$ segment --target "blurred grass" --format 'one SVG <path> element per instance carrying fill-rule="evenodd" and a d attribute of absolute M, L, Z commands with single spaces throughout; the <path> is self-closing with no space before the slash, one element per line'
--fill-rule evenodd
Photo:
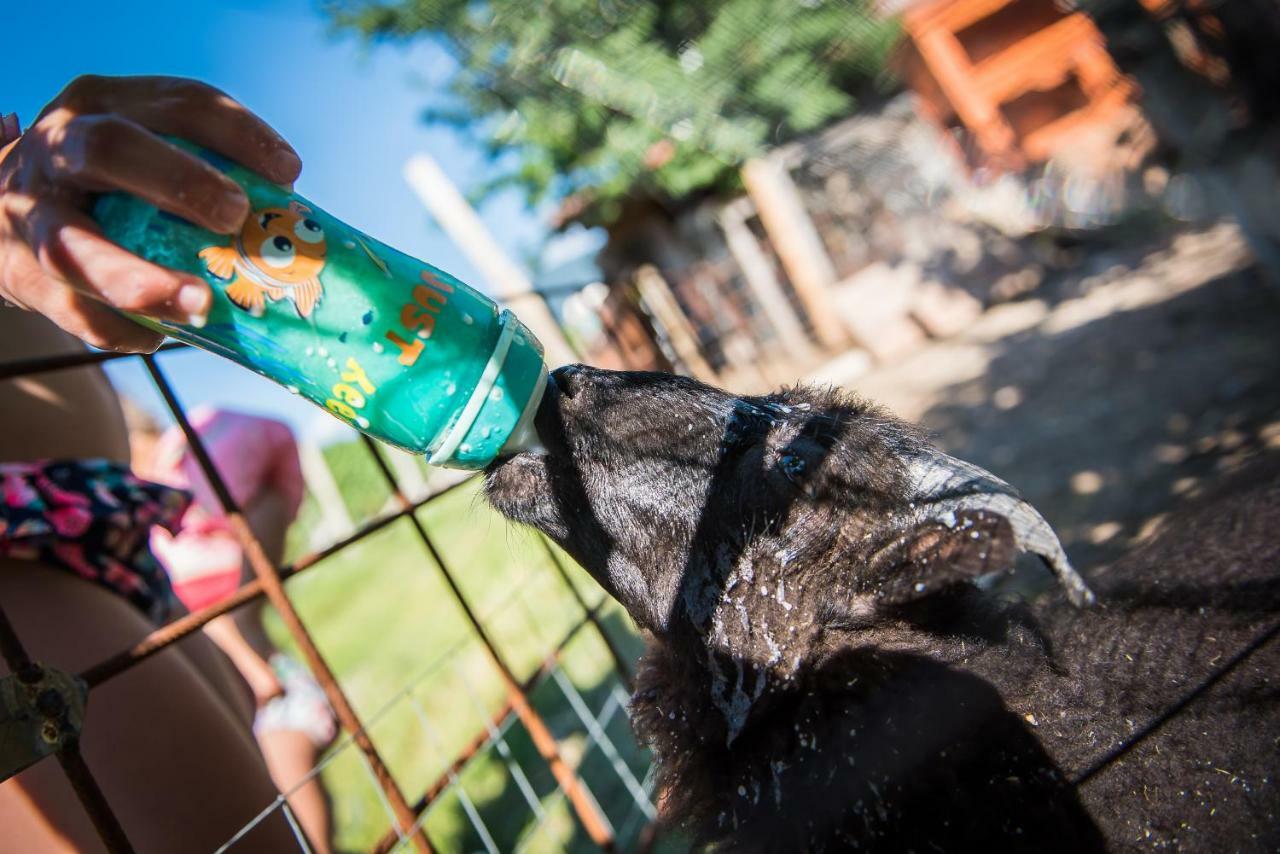
<path fill-rule="evenodd" d="M 408 519 L 401 519 L 287 582 L 290 596 L 410 803 L 445 773 L 452 758 L 483 729 L 505 700 L 498 674 Z M 536 534 L 515 529 L 484 503 L 477 483 L 463 486 L 423 507 L 417 514 L 483 625 L 518 678 L 527 679 L 584 614 Z M 486 844 L 467 812 L 477 815 L 498 851 L 594 850 L 518 720 L 505 729 L 506 760 L 490 745 L 460 772 L 458 782 L 427 811 L 425 827 L 441 852 L 485 850 Z M 591 738 L 560 683 L 548 677 L 532 691 L 533 702 L 609 818 L 625 850 L 646 822 L 613 762 Z M 594 715 L 609 711 L 604 732 L 634 779 L 643 781 L 649 758 L 633 741 L 620 701 L 626 700 L 604 643 L 589 625 L 577 633 L 562 654 L 563 673 Z M 367 850 L 389 829 L 391 819 L 360 753 L 342 736 L 328 752 L 322 778 L 332 799 L 336 847 L 343 851 Z M 366 519 L 384 509 L 390 494 L 362 443 L 352 442 L 325 448 L 325 455 L 354 520 Z M 642 645 L 624 612 L 610 601 L 600 612 L 607 630 L 632 661 Z M 289 538 L 287 561 L 310 549 L 308 539 L 321 515 L 309 495 Z M 569 558 L 560 556 L 572 580 L 588 603 L 601 601 L 603 593 Z M 280 647 L 297 652 L 276 614 L 268 612 L 267 629 Z M 540 820 L 520 783 L 524 782 L 545 818 Z"/>

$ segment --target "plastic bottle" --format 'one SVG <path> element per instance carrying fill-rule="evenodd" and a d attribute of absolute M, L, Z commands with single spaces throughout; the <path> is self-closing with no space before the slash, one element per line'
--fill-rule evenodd
<path fill-rule="evenodd" d="M 98 198 L 93 215 L 108 237 L 124 248 L 157 264 L 203 276 L 213 289 L 213 303 L 206 322 L 197 327 L 138 317 L 133 318 L 170 336 L 235 361 L 319 405 L 364 433 L 414 453 L 427 455 L 431 464 L 467 469 L 481 469 L 499 455 L 537 444 L 532 422 L 546 385 L 547 371 L 539 341 L 510 313 L 448 274 L 397 251 L 353 229 L 302 198 L 211 152 L 178 140 L 173 141 L 216 166 L 244 188 L 253 211 L 236 236 L 216 235 L 127 194 L 115 193 Z"/>

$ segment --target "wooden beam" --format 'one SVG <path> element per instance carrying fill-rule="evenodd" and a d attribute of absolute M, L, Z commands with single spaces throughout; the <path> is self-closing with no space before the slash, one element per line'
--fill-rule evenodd
<path fill-rule="evenodd" d="M 547 364 L 551 368 L 578 361 L 555 318 L 541 296 L 534 292 L 532 283 L 523 270 L 510 259 L 448 176 L 429 155 L 419 154 L 412 157 L 405 166 L 404 175 L 411 188 L 449 236 L 479 269 L 490 287 L 493 298 L 510 308 L 543 345 Z"/>
<path fill-rule="evenodd" d="M 1077 63 L 1076 55 L 1081 45 L 1093 41 L 1101 42 L 1101 38 L 1090 20 L 1081 14 L 1074 14 L 1023 38 L 974 66 L 972 70 L 973 83 L 987 100 L 995 104 L 1007 102 L 1029 91 L 1050 89 L 1067 79 Z"/>
<path fill-rule="evenodd" d="M 816 228 L 805 209 L 798 190 L 783 165 L 770 157 L 750 159 L 742 168 L 744 182 L 767 233 L 804 307 L 818 339 L 825 346 L 834 350 L 847 342 L 848 333 L 832 306 L 831 291 L 836 282 L 836 273 Z"/>
<path fill-rule="evenodd" d="M 814 355 L 812 343 L 801 321 L 777 278 L 772 264 L 746 223 L 748 199 L 741 199 L 721 210 L 718 218 L 728 246 L 757 302 L 777 334 L 786 351 L 797 360 L 806 361 Z"/>
<path fill-rule="evenodd" d="M 1008 157 L 1015 147 L 1015 132 L 999 112 L 997 105 L 974 86 L 972 65 L 958 40 L 951 32 L 935 27 L 913 34 L 921 56 L 958 115 L 974 134 L 979 144 L 988 155 L 997 159 Z"/>
<path fill-rule="evenodd" d="M 697 345 L 696 334 L 667 283 L 658 270 L 651 265 L 644 265 L 636 273 L 636 286 L 647 307 L 666 331 L 676 355 L 693 376 L 705 382 L 716 382 L 717 374 L 704 359 Z"/>

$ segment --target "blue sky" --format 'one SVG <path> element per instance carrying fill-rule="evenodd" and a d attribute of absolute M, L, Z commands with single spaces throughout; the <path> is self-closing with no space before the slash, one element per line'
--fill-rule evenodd
<path fill-rule="evenodd" d="M 341 219 L 484 290 L 485 286 L 472 266 L 433 223 L 400 176 L 405 159 L 417 151 L 430 152 L 464 190 L 480 182 L 492 169 L 473 138 L 446 128 L 423 125 L 420 110 L 451 72 L 453 63 L 442 49 L 422 40 L 411 46 L 365 46 L 351 36 L 335 37 L 311 0 L 187 0 L 183 2 L 133 2 L 7 0 L 3 17 L 6 44 L 0 54 L 0 111 L 18 113 L 25 126 L 66 83 L 79 74 L 165 74 L 198 78 L 225 90 L 267 120 L 295 146 L 304 162 L 296 190 Z M 286 418 L 302 433 L 322 441 L 341 434 L 342 424 L 256 376 L 204 353 L 165 356 L 163 362 L 187 404 L 202 402 Z M 546 237 L 545 211 L 529 211 L 514 192 L 491 199 L 480 211 L 485 221 L 517 260 L 540 249 Z M 148 408 L 160 407 L 137 360 L 123 360 L 109 368 L 113 382 Z"/>

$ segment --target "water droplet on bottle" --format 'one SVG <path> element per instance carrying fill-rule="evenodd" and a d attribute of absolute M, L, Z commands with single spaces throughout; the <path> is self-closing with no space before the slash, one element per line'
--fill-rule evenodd
<path fill-rule="evenodd" d="M 491 437 L 493 431 L 493 427 L 485 427 L 482 432 L 482 438 L 487 439 Z"/>
<path fill-rule="evenodd" d="M 297 386 L 289 385 L 285 388 L 292 394 L 298 394 L 299 390 Z"/>
<path fill-rule="evenodd" d="M 337 364 L 336 359 L 330 357 L 327 361 L 328 366 L 332 368 L 336 368 Z"/>
<path fill-rule="evenodd" d="M 417 336 L 421 339 L 427 339 L 432 332 L 424 328 L 417 331 Z"/>
<path fill-rule="evenodd" d="M 372 348 L 375 353 L 380 353 L 384 352 L 384 346 L 379 342 L 375 341 L 372 345 Z"/>
<path fill-rule="evenodd" d="M 319 356 L 323 357 L 327 357 L 330 355 L 325 347 L 319 347 L 318 352 Z"/>
<path fill-rule="evenodd" d="M 452 396 L 456 391 L 456 384 L 449 382 L 444 385 L 443 389 L 446 396 Z"/>
<path fill-rule="evenodd" d="M 468 454 L 471 450 L 471 446 L 467 443 L 462 443 L 459 447 L 459 452 L 463 454 Z"/>
<path fill-rule="evenodd" d="M 498 402 L 502 400 L 504 395 L 503 389 L 499 387 L 496 387 L 490 392 L 489 397 L 492 402 Z"/>
<path fill-rule="evenodd" d="M 345 330 L 344 332 L 340 333 L 337 339 L 344 344 L 347 340 L 348 334 Z"/>
<path fill-rule="evenodd" d="M 309 357 L 313 355 L 315 351 L 313 347 L 307 347 L 305 350 L 305 355 Z"/>
<path fill-rule="evenodd" d="M 357 425 L 361 428 L 366 429 L 370 426 L 370 422 L 365 417 L 361 416 L 357 416 L 356 421 Z"/>
<path fill-rule="evenodd" d="M 348 239 L 343 241 L 344 248 L 349 249 L 355 249 L 356 245 L 354 241 Z"/>
<path fill-rule="evenodd" d="M 373 319 L 374 314 L 372 310 L 367 310 L 363 315 L 361 319 L 363 325 L 370 325 Z"/>

